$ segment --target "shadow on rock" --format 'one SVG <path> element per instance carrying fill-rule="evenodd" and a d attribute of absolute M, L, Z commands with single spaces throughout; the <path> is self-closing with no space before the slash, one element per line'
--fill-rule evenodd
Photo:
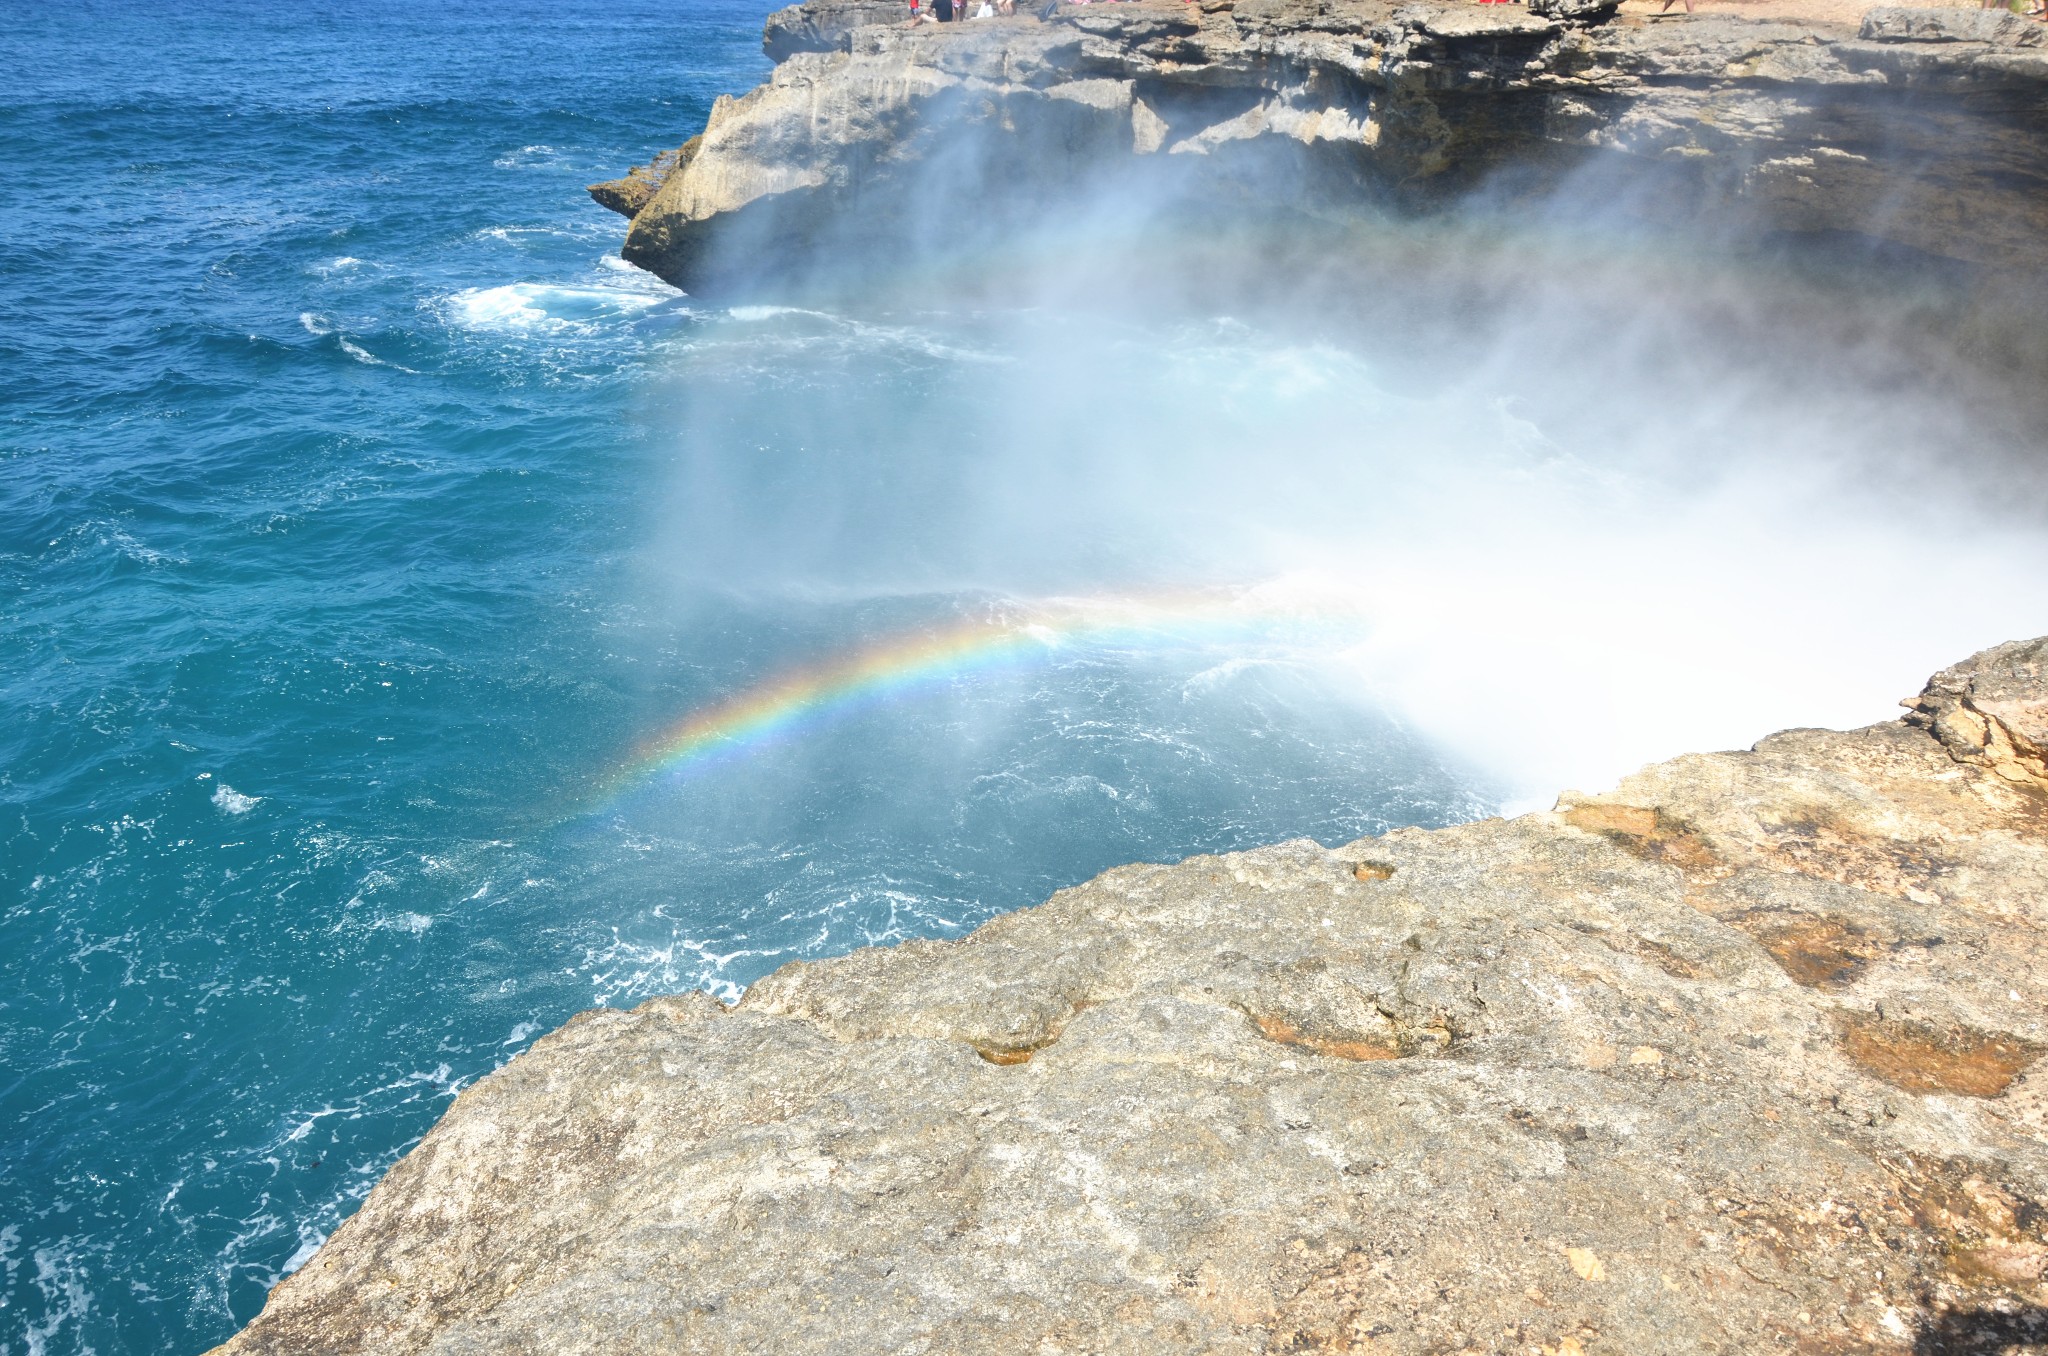
<path fill-rule="evenodd" d="M 2048 1309 L 2029 1306 L 2013 1310 L 1979 1309 L 1950 1312 L 1930 1322 L 1919 1335 L 1913 1349 L 1915 1356 L 1964 1356 L 1968 1354 L 2048 1352 Z"/>

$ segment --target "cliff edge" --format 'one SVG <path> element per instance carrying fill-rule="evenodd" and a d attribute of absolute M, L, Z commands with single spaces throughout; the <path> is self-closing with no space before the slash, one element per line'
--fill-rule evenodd
<path fill-rule="evenodd" d="M 2048 638 L 1991 649 L 1934 677 L 1903 720 L 1854 731 L 1789 730 L 1748 751 L 1684 756 L 1547 812 L 1323 847 L 1307 840 L 1167 866 L 1125 866 L 950 943 L 916 942 L 778 970 L 729 1010 L 702 994 L 583 1014 L 471 1088 L 224 1353 L 1099 1352 L 1994 1352 L 2048 1339 L 2048 877 Z"/>
<path fill-rule="evenodd" d="M 1703 15 L 1665 23 L 1618 15 L 1606 0 L 1530 0 L 1529 7 L 1374 0 L 1152 0 L 1112 6 L 1053 3 L 1037 14 L 906 28 L 899 8 L 873 0 L 809 0 L 769 19 L 763 44 L 779 64 L 759 89 L 717 102 L 699 138 L 593 194 L 632 219 L 623 256 L 689 291 L 730 291 L 811 266 L 843 269 L 971 239 L 980 247 L 1111 201 L 1271 216 L 1433 212 L 1462 203 L 1538 202 L 1698 232 L 1852 233 L 1946 259 L 2038 272 L 2048 208 L 2048 25 L 1978 8 L 1875 8 L 1855 27 Z"/>

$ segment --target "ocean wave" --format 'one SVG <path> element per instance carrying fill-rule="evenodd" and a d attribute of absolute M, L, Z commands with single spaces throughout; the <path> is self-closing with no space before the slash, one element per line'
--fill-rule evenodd
<path fill-rule="evenodd" d="M 366 365 L 383 367 L 413 375 L 419 375 L 418 370 L 380 358 L 344 337 L 336 336 L 340 350 L 357 361 Z"/>
<path fill-rule="evenodd" d="M 45 562 L 51 566 L 70 560 L 97 560 L 100 552 L 110 552 L 114 558 L 153 570 L 171 566 L 184 566 L 190 563 L 188 556 L 159 549 L 140 540 L 119 523 L 103 519 L 95 519 L 80 523 L 47 540 Z"/>
<path fill-rule="evenodd" d="M 463 289 L 445 299 L 449 316 L 458 327 L 476 330 L 557 333 L 591 332 L 608 322 L 636 318 L 669 301 L 673 297 L 618 287 L 536 283 L 514 283 L 494 287 Z"/>
<path fill-rule="evenodd" d="M 555 147 L 545 144 L 529 144 L 494 159 L 492 163 L 495 168 L 503 169 L 526 168 L 548 165 L 560 159 Z"/>
<path fill-rule="evenodd" d="M 239 793 L 226 783 L 222 782 L 216 786 L 211 798 L 213 804 L 227 814 L 236 815 L 246 814 L 261 802 L 262 798 Z"/>
<path fill-rule="evenodd" d="M 1250 656 L 1236 655 L 1203 669 L 1185 680 L 1182 685 L 1182 694 L 1184 698 L 1226 686 L 1235 680 L 1256 670 L 1285 665 L 1291 662 L 1267 656 Z"/>
<path fill-rule="evenodd" d="M 766 304 L 760 305 L 747 305 L 728 308 L 726 315 L 731 319 L 745 323 L 762 321 L 788 315 L 799 315 L 837 323 L 839 318 L 825 312 L 804 308 Z"/>
<path fill-rule="evenodd" d="M 1010 355 L 998 350 L 977 348 L 914 326 L 873 322 L 820 310 L 785 305 L 759 304 L 727 308 L 723 318 L 742 325 L 758 326 L 775 321 L 791 321 L 791 329 L 764 338 L 766 342 L 787 344 L 798 349 L 814 349 L 822 342 L 840 346 L 853 353 L 881 352 L 899 356 L 909 354 L 940 360 L 998 364 L 1011 362 Z M 819 322 L 819 328 L 796 328 L 802 322 Z"/>
<path fill-rule="evenodd" d="M 474 232 L 470 238 L 506 244 L 521 244 L 528 236 L 542 240 L 614 241 L 619 234 L 610 220 L 589 222 L 571 221 L 552 224 L 521 224 L 487 227 Z"/>
<path fill-rule="evenodd" d="M 321 339 L 334 338 L 337 349 L 354 360 L 366 365 L 384 367 L 414 375 L 419 375 L 417 370 L 377 356 L 338 331 L 332 319 L 316 312 L 304 311 L 298 315 L 299 324 L 308 334 Z"/>
<path fill-rule="evenodd" d="M 684 294 L 651 273 L 625 260 L 617 253 L 608 253 L 600 256 L 597 267 L 608 273 L 616 275 L 626 282 L 637 285 L 640 289 L 665 295 L 679 296 Z"/>

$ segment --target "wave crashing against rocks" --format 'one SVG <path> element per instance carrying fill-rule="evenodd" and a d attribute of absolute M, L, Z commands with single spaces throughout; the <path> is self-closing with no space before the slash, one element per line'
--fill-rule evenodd
<path fill-rule="evenodd" d="M 1934 677 L 1903 720 L 1854 731 L 1789 730 L 1747 751 L 1683 756 L 1546 812 L 1322 848 L 1309 840 L 1167 866 L 1124 866 L 952 942 L 917 942 L 782 968 L 728 1009 L 700 993 L 583 1014 L 469 1090 L 225 1352 L 1018 1351 L 1952 1351 L 2042 1337 L 2048 1241 L 2048 948 L 2048 638 L 1996 647 Z"/>

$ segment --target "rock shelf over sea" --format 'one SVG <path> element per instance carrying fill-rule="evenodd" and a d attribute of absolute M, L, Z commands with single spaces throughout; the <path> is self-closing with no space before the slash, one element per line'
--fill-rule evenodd
<path fill-rule="evenodd" d="M 1848 232 L 1932 256 L 2038 271 L 2048 214 L 2048 26 L 1995 10 L 1874 8 L 1855 26 L 1700 15 L 1660 23 L 1593 0 L 1532 0 L 1528 7 L 1345 0 L 1211 0 L 1055 7 L 1050 13 L 909 28 L 894 0 L 794 5 L 769 19 L 764 44 L 779 64 L 759 89 L 718 103 L 701 135 L 592 193 L 632 219 L 624 256 L 689 291 L 728 290 L 823 259 L 893 258 L 1060 217 L 1091 187 L 1228 211 L 1339 216 L 1363 207 L 1425 213 L 1484 194 L 1493 205 L 1538 199 L 1705 231 Z"/>
<path fill-rule="evenodd" d="M 1934 1352 L 2002 1350 L 2048 1334 L 2048 646 L 2046 639 L 1997 647 L 1935 676 L 1902 720 L 1848 732 L 1788 730 L 1747 751 L 1683 756 L 1545 812 L 1323 847 L 1306 840 L 1171 865 L 1123 866 L 953 942 L 914 942 L 781 969 L 728 1008 L 700 993 L 583 1014 L 471 1088 L 223 1353 L 720 1352 Z"/>

